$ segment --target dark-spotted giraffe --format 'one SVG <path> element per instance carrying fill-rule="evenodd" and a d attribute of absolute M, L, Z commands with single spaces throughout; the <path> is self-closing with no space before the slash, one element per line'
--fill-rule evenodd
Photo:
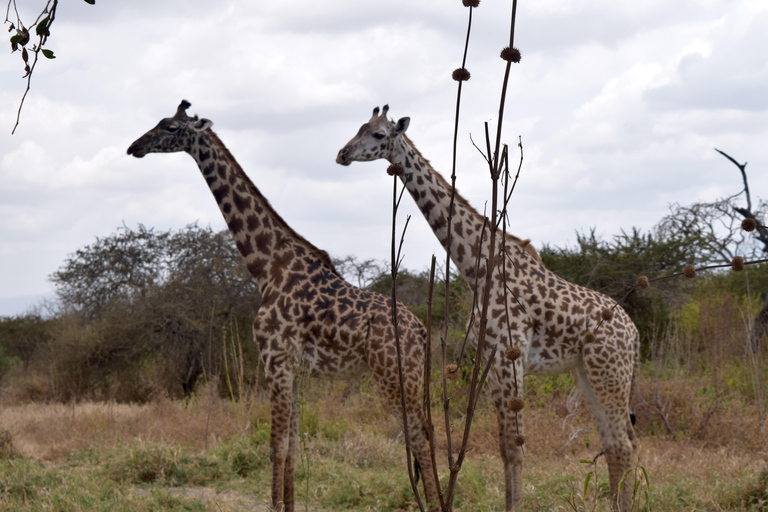
<path fill-rule="evenodd" d="M 598 330 L 602 310 L 614 308 L 616 302 L 600 293 L 568 282 L 546 269 L 527 242 L 508 235 L 504 241 L 499 231 L 496 246 L 499 250 L 493 276 L 487 327 L 488 346 L 498 348 L 487 383 L 487 390 L 497 410 L 500 450 L 505 470 L 506 510 L 513 508 L 522 498 L 523 440 L 521 414 L 509 409 L 516 389 L 522 391 L 524 374 L 548 375 L 570 371 L 589 405 L 601 439 L 608 466 L 613 508 L 630 511 L 631 498 L 628 484 L 619 496 L 618 487 L 623 474 L 635 465 L 637 444 L 630 411 L 630 398 L 637 359 L 638 331 L 622 308 L 617 307 L 612 319 L 603 321 Z M 419 152 L 405 134 L 410 121 L 407 116 L 395 122 L 387 120 L 386 105 L 380 115 L 377 106 L 371 118 L 338 154 L 336 162 L 346 166 L 355 161 L 369 161 L 381 158 L 403 166 L 405 173 L 401 178 L 439 240 L 460 272 L 471 286 L 477 284 L 479 298 L 486 281 L 488 245 L 488 227 L 483 229 L 484 219 L 458 192 L 455 197 L 450 248 L 447 232 L 451 187 Z M 503 354 L 514 346 L 520 349 L 522 355 L 513 362 Z M 595 338 L 584 336 L 594 330 Z"/>
<path fill-rule="evenodd" d="M 390 297 L 351 286 L 338 275 L 327 254 L 296 233 L 274 209 L 244 172 L 211 128 L 211 121 L 186 115 L 190 102 L 182 101 L 174 117 L 166 118 L 128 147 L 128 154 L 141 158 L 151 152 L 186 152 L 194 158 L 220 208 L 243 259 L 260 289 L 263 300 L 253 324 L 253 333 L 264 365 L 271 403 L 272 506 L 274 510 L 294 511 L 294 479 L 298 434 L 297 376 L 301 373 L 314 376 L 348 378 L 369 370 L 387 407 L 403 422 Z M 398 323 L 404 364 L 403 372 L 408 429 L 414 454 L 423 478 L 427 502 L 435 504 L 439 499 L 429 454 L 427 424 L 421 398 L 426 340 L 426 330 L 418 319 L 403 304 L 398 304 Z"/>

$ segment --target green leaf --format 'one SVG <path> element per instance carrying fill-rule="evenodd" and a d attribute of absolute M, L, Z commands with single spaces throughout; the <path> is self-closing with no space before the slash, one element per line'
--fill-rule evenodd
<path fill-rule="evenodd" d="M 588 492 L 588 490 L 590 481 L 593 475 L 593 472 L 589 472 L 586 477 L 584 483 L 583 492 L 583 496 L 585 500 Z"/>
<path fill-rule="evenodd" d="M 647 473 L 645 468 L 643 466 L 639 466 L 642 470 L 646 484 L 646 485 L 649 490 L 651 486 L 650 484 L 650 480 Z"/>
<path fill-rule="evenodd" d="M 85 2 L 91 5 L 94 5 L 95 4 L 95 0 L 85 0 Z"/>
<path fill-rule="evenodd" d="M 42 52 L 45 57 L 49 59 L 54 59 L 56 58 L 53 51 L 49 49 L 42 49 Z"/>
<path fill-rule="evenodd" d="M 49 36 L 50 34 L 48 29 L 49 17 L 46 17 L 37 24 L 36 29 L 36 34 L 39 36 Z"/>
<path fill-rule="evenodd" d="M 21 34 L 17 34 L 13 36 L 10 39 L 11 44 L 16 44 L 20 42 L 22 38 L 22 36 Z"/>

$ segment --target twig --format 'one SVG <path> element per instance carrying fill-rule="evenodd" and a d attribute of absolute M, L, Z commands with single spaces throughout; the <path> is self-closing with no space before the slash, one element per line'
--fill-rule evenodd
<path fill-rule="evenodd" d="M 50 34 L 49 30 L 55 19 L 56 11 L 58 4 L 58 0 L 48 0 L 45 5 L 42 11 L 31 26 L 35 27 L 38 38 L 37 44 L 33 45 L 31 50 L 34 55 L 31 66 L 28 60 L 28 52 L 26 48 L 27 41 L 22 44 L 22 55 L 25 65 L 25 75 L 22 77 L 27 79 L 25 89 L 17 111 L 16 119 L 11 133 L 13 134 L 18 126 L 20 119 L 20 115 L 27 95 L 30 89 L 32 76 L 37 64 L 40 52 L 43 51 L 44 55 L 49 58 L 53 58 L 49 50 L 43 50 L 43 47 L 47 40 Z M 20 26 L 26 34 L 26 40 L 29 41 L 29 34 L 20 19 L 15 0 L 9 0 L 6 15 L 5 23 L 10 23 L 10 30 L 14 30 L 15 26 L 9 19 L 11 1 L 12 2 L 16 16 L 18 26 Z M 43 27 L 40 27 L 41 19 L 47 13 L 47 21 Z M 16 50 L 16 42 L 12 51 Z"/>
<path fill-rule="evenodd" d="M 568 440 L 565 444 L 562 445 L 559 449 L 554 452 L 555 455 L 558 455 L 564 452 L 564 451 L 572 442 L 576 440 L 582 435 L 591 433 L 591 430 L 587 429 L 580 428 L 573 432 L 572 432 Z"/>

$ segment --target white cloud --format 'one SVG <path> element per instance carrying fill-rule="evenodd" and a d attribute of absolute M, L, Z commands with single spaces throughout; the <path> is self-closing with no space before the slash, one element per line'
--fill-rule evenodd
<path fill-rule="evenodd" d="M 0 128 L 0 226 L 0 298 L 50 292 L 46 277 L 73 251 L 120 226 L 140 223 L 160 229 L 179 228 L 193 221 L 223 229 L 222 218 L 193 161 L 187 155 L 150 155 L 139 161 L 124 154 L 129 143 L 174 111 L 182 97 L 193 103 L 192 111 L 215 121 L 214 129 L 282 216 L 307 239 L 335 254 L 388 259 L 390 182 L 383 162 L 336 166 L 335 155 L 376 107 L 389 102 L 392 117 L 411 116 L 410 137 L 439 171 L 450 175 L 456 84 L 449 78 L 462 56 L 468 9 L 441 1 L 392 0 L 386 7 L 352 0 L 267 2 L 182 0 L 61 4 L 49 43 L 58 59 L 39 63 L 16 136 L 9 135 L 23 87 L 19 54 L 0 59 Z M 510 211 L 512 230 L 538 244 L 572 242 L 574 230 L 595 227 L 606 236 L 633 225 L 648 229 L 665 213 L 668 203 L 710 199 L 740 190 L 740 176 L 732 165 L 711 149 L 717 147 L 750 164 L 753 195 L 768 188 L 768 151 L 765 145 L 768 73 L 762 52 L 768 38 L 768 7 L 763 0 L 673 0 L 633 1 L 544 0 L 520 4 L 516 41 L 524 60 L 512 68 L 503 138 L 513 146 L 521 134 L 526 158 Z M 504 65 L 497 55 L 508 39 L 509 3 L 484 1 L 474 13 L 467 67 L 473 76 L 464 86 L 457 165 L 459 190 L 480 211 L 489 195 L 486 166 L 469 141 L 468 133 L 482 146 L 483 121 L 495 124 Z M 421 269 L 440 247 L 408 197 L 400 215 L 413 214 L 406 245 L 406 265 Z"/>

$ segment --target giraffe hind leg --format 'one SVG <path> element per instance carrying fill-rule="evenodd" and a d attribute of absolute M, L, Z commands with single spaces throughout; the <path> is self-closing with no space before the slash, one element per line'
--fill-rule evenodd
<path fill-rule="evenodd" d="M 298 451 L 298 418 L 299 414 L 298 405 L 298 381 L 295 380 L 293 386 L 289 440 L 289 446 L 284 473 L 284 486 L 283 501 L 285 508 L 285 512 L 292 512 L 295 508 L 295 470 Z"/>
<path fill-rule="evenodd" d="M 416 383 L 406 381 L 405 388 L 409 440 L 414 460 L 414 474 L 420 474 L 424 489 L 425 501 L 429 506 L 429 510 L 435 511 L 439 510 L 439 493 L 437 483 L 435 479 L 429 445 L 429 435 L 426 417 L 422 407 L 421 384 L 420 380 Z M 385 383 L 383 378 L 379 377 L 375 381 L 386 406 L 397 418 L 399 423 L 403 427 L 403 418 L 399 384 L 395 376 Z M 374 372 L 374 377 L 378 376 Z"/>
<path fill-rule="evenodd" d="M 619 485 L 626 472 L 636 467 L 637 441 L 629 408 L 629 396 L 630 382 L 617 381 L 615 369 L 598 368 L 588 363 L 573 372 L 576 383 L 586 400 L 592 413 L 595 425 L 600 436 L 608 468 L 612 510 L 627 511 L 631 510 L 631 485 L 624 485 L 619 494 Z"/>

